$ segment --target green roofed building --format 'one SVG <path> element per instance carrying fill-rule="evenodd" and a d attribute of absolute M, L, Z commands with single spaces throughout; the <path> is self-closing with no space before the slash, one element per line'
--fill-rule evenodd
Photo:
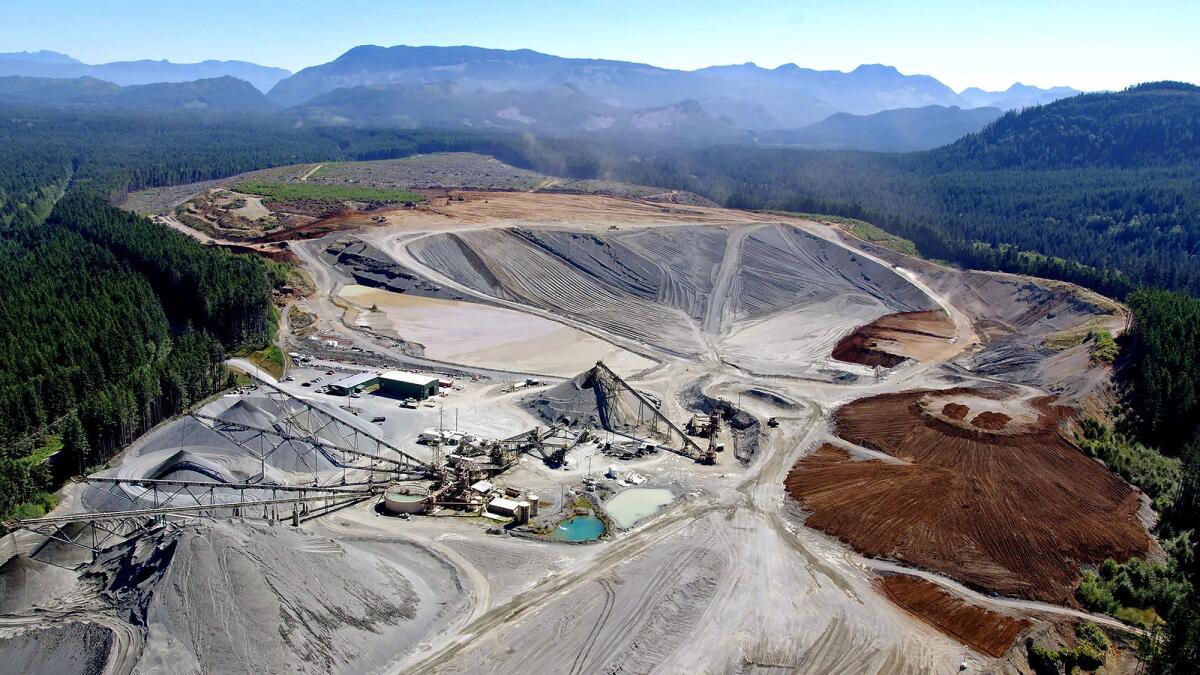
<path fill-rule="evenodd" d="M 390 371 L 380 375 L 378 379 L 381 392 L 397 397 L 418 399 L 422 400 L 438 394 L 440 390 L 438 377 L 425 375 L 402 371 Z"/>

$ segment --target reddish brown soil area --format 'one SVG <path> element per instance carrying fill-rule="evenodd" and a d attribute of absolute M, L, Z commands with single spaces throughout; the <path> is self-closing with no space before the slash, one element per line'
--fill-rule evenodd
<path fill-rule="evenodd" d="M 978 428 L 989 430 L 999 430 L 1004 428 L 1011 419 L 1008 415 L 999 412 L 985 411 L 976 416 L 971 422 L 972 425 Z"/>
<path fill-rule="evenodd" d="M 852 461 L 844 450 L 827 444 L 795 465 L 786 480 L 787 491 L 809 511 L 808 525 L 844 540 L 864 555 L 895 559 L 946 574 L 969 584 L 1006 595 L 1074 605 L 1073 588 L 1083 564 L 1096 564 L 1110 556 L 1120 560 L 1147 552 L 1151 540 L 1137 518 L 1138 494 L 1058 434 L 1057 427 L 1065 412 L 1043 400 L 1035 401 L 1036 422 L 1009 425 L 1002 431 L 982 430 L 929 413 L 921 402 L 924 396 L 937 403 L 949 396 L 991 396 L 975 390 L 958 389 L 934 394 L 919 391 L 877 396 L 852 402 L 834 414 L 838 436 L 902 460 L 900 464 L 877 461 Z"/>
<path fill-rule="evenodd" d="M 962 404 L 950 402 L 943 407 L 943 413 L 946 417 L 957 420 L 961 420 L 964 419 L 970 410 L 968 406 Z"/>
<path fill-rule="evenodd" d="M 947 348 L 949 338 L 954 337 L 954 324 L 943 311 L 922 311 L 889 314 L 859 328 L 842 339 L 834 348 L 831 356 L 836 360 L 870 366 L 894 367 L 908 358 L 923 360 L 936 357 Z"/>
<path fill-rule="evenodd" d="M 270 242 L 319 238 L 336 231 L 344 231 L 377 224 L 370 219 L 376 214 L 357 211 L 342 211 L 305 224 L 270 232 L 260 237 L 255 241 Z"/>
<path fill-rule="evenodd" d="M 944 591 L 934 584 L 923 579 L 902 575 L 884 576 L 879 585 L 890 600 L 907 611 L 975 650 L 995 658 L 1002 657 L 1011 647 L 1017 636 L 1030 625 L 1029 621 L 1008 616 L 973 605 Z"/>
<path fill-rule="evenodd" d="M 870 326 L 864 326 L 844 338 L 837 344 L 832 352 L 832 358 L 839 361 L 864 365 L 891 368 L 905 361 L 905 357 L 894 355 L 881 350 L 877 341 L 870 334 Z"/>

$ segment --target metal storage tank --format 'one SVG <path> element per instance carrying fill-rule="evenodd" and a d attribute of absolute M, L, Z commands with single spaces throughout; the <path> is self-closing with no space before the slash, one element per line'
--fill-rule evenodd
<path fill-rule="evenodd" d="M 427 507 L 426 500 L 429 495 L 428 489 L 421 485 L 409 484 L 390 486 L 384 495 L 384 506 L 388 512 L 398 514 L 404 513 L 411 514 L 423 513 Z"/>

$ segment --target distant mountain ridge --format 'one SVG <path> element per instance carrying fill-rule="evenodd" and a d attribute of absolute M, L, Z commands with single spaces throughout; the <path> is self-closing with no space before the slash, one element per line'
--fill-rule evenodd
<path fill-rule="evenodd" d="M 83 63 L 65 54 L 45 50 L 37 52 L 0 53 L 0 76 L 19 76 L 64 79 L 90 77 L 123 86 L 173 82 L 185 82 L 229 76 L 249 82 L 261 92 L 266 92 L 277 83 L 291 74 L 289 70 L 240 61 L 205 60 L 197 63 L 174 63 L 164 60 L 140 60 L 91 65 Z"/>
<path fill-rule="evenodd" d="M 29 52 L 25 51 L 19 52 L 0 53 L 0 61 L 23 61 L 37 63 L 80 64 L 83 63 L 63 53 L 47 50 L 42 50 L 35 52 Z"/>
<path fill-rule="evenodd" d="M 991 107 L 964 109 L 954 106 L 931 105 L 917 108 L 894 109 L 863 116 L 846 113 L 837 113 L 819 122 L 799 129 L 765 132 L 756 137 L 759 143 L 796 146 L 810 149 L 831 150 L 851 149 L 884 152 L 908 152 L 932 149 L 951 143 L 968 134 L 978 132 L 1004 114 L 1003 110 Z"/>
<path fill-rule="evenodd" d="M 634 109 L 611 106 L 588 95 L 571 85 L 540 91 L 487 91 L 467 88 L 456 82 L 437 82 L 413 86 L 376 85 L 337 89 L 288 110 L 312 124 L 345 124 L 410 128 L 447 128 L 485 130 L 529 131 L 558 136 L 584 136 L 601 134 L 650 135 L 665 137 L 702 139 L 714 142 L 750 141 L 749 134 L 726 121 L 715 119 L 694 101 Z"/>
<path fill-rule="evenodd" d="M 979 129 L 996 116 L 995 109 L 1022 109 L 1078 93 L 1067 87 L 1044 89 L 1017 84 L 1000 93 L 971 88 L 959 93 L 928 75 L 907 75 L 888 65 L 866 63 L 848 72 L 803 68 L 791 63 L 767 69 L 750 62 L 684 71 L 619 60 L 565 58 L 526 49 L 506 50 L 466 46 L 450 47 L 361 45 L 328 62 L 295 73 L 239 61 L 206 61 L 190 64 L 146 60 L 90 65 L 53 51 L 0 53 L 0 75 L 26 78 L 2 83 L 0 101 L 39 105 L 161 110 L 265 112 L 278 109 L 303 124 L 518 131 L 553 136 L 626 135 L 715 142 L 758 142 L 828 149 L 851 149 L 896 152 L 938 147 Z M 117 87 L 153 86 L 145 90 L 117 91 Z M 248 81 L 258 92 L 237 85 Z"/>
<path fill-rule="evenodd" d="M 1008 90 L 1001 92 L 988 92 L 976 87 L 968 88 L 959 94 L 960 99 L 970 107 L 994 107 L 1006 110 L 1011 110 L 1045 104 L 1082 93 L 1070 87 L 1055 87 L 1043 89 L 1015 82 Z"/>
<path fill-rule="evenodd" d="M 144 84 L 124 87 L 91 77 L 68 79 L 8 76 L 0 78 L 0 103 L 45 106 L 150 111 L 247 112 L 259 113 L 279 110 L 278 106 L 248 82 L 228 76 L 183 82 Z"/>
<path fill-rule="evenodd" d="M 564 58 L 528 50 L 504 50 L 473 47 L 363 46 L 351 49 L 333 61 L 304 69 L 273 86 L 268 95 L 283 105 L 292 107 L 338 89 L 390 86 L 413 87 L 452 80 L 465 92 L 546 91 L 569 85 L 607 105 L 624 108 L 646 108 L 694 100 L 711 115 L 748 130 L 792 129 L 812 124 L 840 111 L 864 115 L 891 109 L 932 105 L 977 107 L 934 78 L 923 75 L 904 75 L 891 66 L 863 65 L 850 72 L 812 70 L 789 64 L 770 70 L 751 63 L 684 71 L 615 60 Z M 1005 92 L 972 91 L 973 100 L 992 100 L 1024 106 L 1024 101 L 1075 94 L 1066 88 L 1053 90 L 1021 90 Z"/>

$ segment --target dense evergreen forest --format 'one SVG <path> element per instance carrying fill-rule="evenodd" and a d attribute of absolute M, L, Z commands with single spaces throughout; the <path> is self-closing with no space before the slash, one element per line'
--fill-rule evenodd
<path fill-rule="evenodd" d="M 281 131 L 269 133 L 270 145 L 255 134 L 267 133 L 254 119 L 236 124 L 214 121 L 215 131 L 194 119 L 76 115 L 9 109 L 0 123 L 0 285 L 0 432 L 0 514 L 29 513 L 26 503 L 46 503 L 52 479 L 39 450 L 48 438 L 60 438 L 74 472 L 105 459 L 153 425 L 225 385 L 224 352 L 231 347 L 263 345 L 274 332 L 275 321 L 270 300 L 271 282 L 264 262 L 202 246 L 191 239 L 109 205 L 109 199 L 129 187 L 206 178 L 297 158 L 327 156 L 333 143 Z M 49 426 L 54 436 L 40 433 Z"/>
<path fill-rule="evenodd" d="M 1080 445 L 1150 496 L 1161 516 L 1156 532 L 1168 557 L 1166 563 L 1135 559 L 1122 563 L 1109 560 L 1095 572 L 1086 572 L 1076 594 L 1083 605 L 1150 628 L 1158 639 L 1144 642 L 1140 655 L 1151 667 L 1151 672 L 1191 672 L 1200 648 L 1200 542 L 1197 531 L 1200 515 L 1200 300 L 1170 291 L 1138 289 L 1126 300 L 1134 314 L 1133 328 L 1122 340 L 1118 379 L 1125 388 L 1123 404 L 1115 410 L 1116 429 L 1089 419 L 1084 421 Z"/>
<path fill-rule="evenodd" d="M 273 320 L 265 265 L 255 260 L 210 250 L 182 235 L 159 228 L 112 207 L 100 195 L 71 192 L 57 204 L 47 220 L 37 226 L 6 230 L 0 240 L 0 283 L 6 289 L 0 300 L 0 437 L 6 440 L 0 471 L 23 472 L 22 460 L 32 447 L 28 444 L 9 444 L 51 424 L 79 423 L 84 433 L 66 450 L 77 454 L 74 464 L 81 467 L 101 461 L 155 423 L 224 385 L 223 348 L 265 342 L 272 332 Z M 0 490 L 0 509 L 5 513 L 50 487 L 44 475 L 42 481 L 17 481 L 22 490 Z M 8 486 L 0 474 L 0 488 Z"/>
<path fill-rule="evenodd" d="M 1200 88 L 1160 82 L 1114 94 L 1084 95 L 1002 117 L 982 132 L 935 151 L 903 155 L 770 149 L 745 145 L 702 148 L 609 144 L 486 133 L 294 127 L 269 116 L 226 117 L 0 108 L 0 369 L 0 513 L 23 513 L 23 505 L 44 501 L 51 480 L 35 452 L 37 432 L 50 423 L 79 468 L 101 461 L 151 426 L 226 384 L 222 357 L 229 348 L 264 345 L 275 329 L 269 291 L 273 279 L 259 260 L 217 251 L 108 205 L 127 190 L 223 177 L 251 169 L 301 162 L 395 158 L 422 152 L 474 150 L 543 173 L 581 178 L 600 177 L 694 191 L 733 207 L 827 213 L 866 220 L 913 242 L 922 255 L 975 268 L 1014 271 L 1076 282 L 1127 301 L 1135 317 L 1116 362 L 1125 398 L 1114 425 L 1087 422 L 1080 444 L 1151 495 L 1164 516 L 1159 532 L 1170 561 L 1114 563 L 1086 576 L 1078 596 L 1086 606 L 1137 621 L 1149 610 L 1166 619 L 1166 640 L 1144 648 L 1157 670 L 1195 662 L 1200 639 L 1196 521 L 1200 522 L 1200 132 Z"/>

